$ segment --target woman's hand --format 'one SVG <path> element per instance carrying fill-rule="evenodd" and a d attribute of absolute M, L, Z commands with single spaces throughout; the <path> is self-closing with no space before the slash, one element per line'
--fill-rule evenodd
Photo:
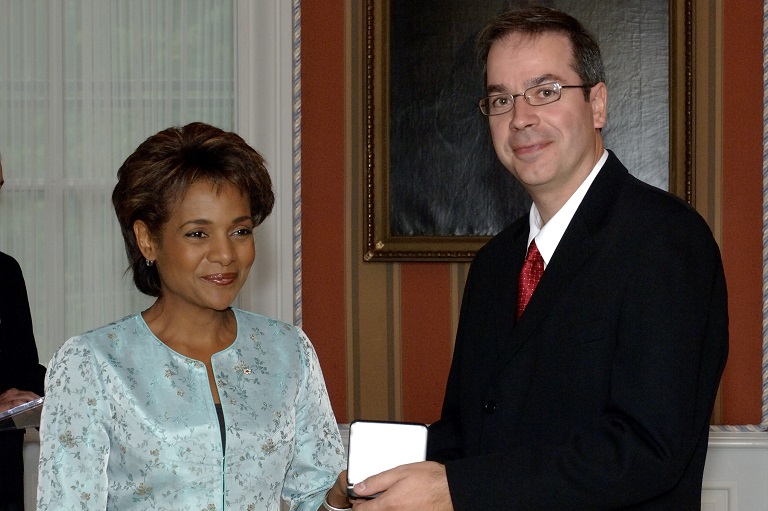
<path fill-rule="evenodd" d="M 352 506 L 347 496 L 347 483 L 346 470 L 340 473 L 333 487 L 330 488 L 326 496 L 326 500 L 329 505 L 335 508 L 344 509 L 351 509 Z M 319 509 L 322 511 L 327 508 L 324 506 Z"/>

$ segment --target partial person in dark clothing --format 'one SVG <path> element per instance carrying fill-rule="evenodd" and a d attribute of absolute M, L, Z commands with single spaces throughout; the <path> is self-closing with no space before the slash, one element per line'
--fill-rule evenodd
<path fill-rule="evenodd" d="M 26 288 L 21 269 L 17 261 L 7 254 L 0 252 L 0 413 L 35 399 L 43 394 L 43 383 L 45 368 L 39 364 Z M 24 430 L 0 432 L 0 511 L 20 511 L 24 510 L 23 463 L 22 453 Z M 4 183 L 2 165 L 0 158 L 0 189 Z"/>

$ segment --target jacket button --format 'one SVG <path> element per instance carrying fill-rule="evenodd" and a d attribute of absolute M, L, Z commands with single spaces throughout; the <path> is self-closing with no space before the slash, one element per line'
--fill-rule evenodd
<path fill-rule="evenodd" d="M 492 414 L 496 411 L 497 407 L 497 404 L 495 400 L 488 400 L 485 404 L 483 408 L 486 413 L 488 414 Z"/>

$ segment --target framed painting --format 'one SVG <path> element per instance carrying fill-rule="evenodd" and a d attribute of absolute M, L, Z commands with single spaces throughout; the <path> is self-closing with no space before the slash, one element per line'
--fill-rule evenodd
<path fill-rule="evenodd" d="M 508 0 L 480 0 L 468 3 L 461 0 L 366 0 L 364 29 L 359 32 L 364 39 L 365 97 L 365 261 L 466 261 L 497 232 L 528 211 L 531 202 L 526 192 L 497 160 L 491 143 L 487 120 L 476 106 L 485 89 L 475 47 L 475 37 L 486 21 L 501 11 L 533 3 L 561 9 L 576 16 L 601 43 L 608 84 L 608 122 L 602 133 L 606 147 L 613 150 L 633 174 L 647 182 L 691 200 L 691 100 L 692 16 L 691 1 L 625 0 L 597 0 L 587 3 L 576 0 L 555 0 L 536 2 Z"/>

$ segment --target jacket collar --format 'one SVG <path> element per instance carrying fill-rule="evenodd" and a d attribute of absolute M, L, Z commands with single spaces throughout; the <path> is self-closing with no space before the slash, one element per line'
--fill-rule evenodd
<path fill-rule="evenodd" d="M 523 315 L 512 330 L 510 337 L 502 348 L 502 355 L 500 361 L 502 365 L 520 349 L 533 335 L 541 322 L 549 315 L 560 294 L 567 290 L 581 267 L 593 256 L 596 245 L 596 239 L 607 223 L 619 193 L 628 175 L 628 171 L 613 153 L 609 150 L 609 156 L 604 166 L 598 174 L 573 217 L 550 261 Z M 524 260 L 529 229 L 527 223 L 514 233 L 514 260 L 512 267 L 518 276 Z M 512 278 L 515 285 L 513 302 L 516 308 L 516 296 L 517 278 Z"/>

